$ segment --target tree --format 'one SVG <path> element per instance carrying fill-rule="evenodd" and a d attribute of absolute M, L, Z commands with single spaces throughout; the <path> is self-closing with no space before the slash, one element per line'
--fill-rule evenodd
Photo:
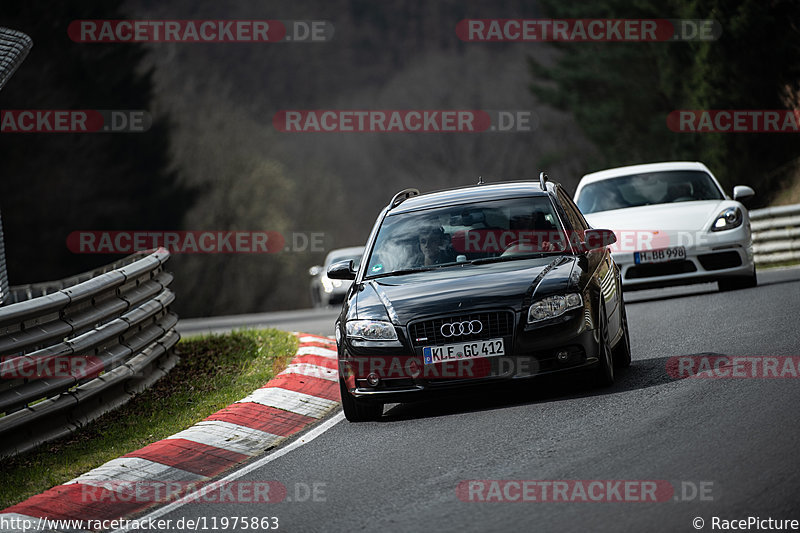
<path fill-rule="evenodd" d="M 60 278 L 110 261 L 107 256 L 81 256 L 70 253 L 66 245 L 66 236 L 73 230 L 155 229 L 177 229 L 193 196 L 168 168 L 169 123 L 163 117 L 155 119 L 151 129 L 144 133 L 2 133 L 0 139 L 0 159 L 3 163 L 0 180 L 0 205 L 4 219 L 9 278 L 15 284 Z M 146 52 L 143 46 L 135 44 L 83 44 L 72 42 L 67 35 L 67 27 L 72 20 L 84 18 L 121 19 L 120 1 L 98 0 L 76 4 L 33 0 L 0 4 L 0 20 L 7 26 L 29 34 L 35 43 L 26 60 L 0 94 L 0 109 L 126 109 L 151 111 L 152 93 L 151 73 L 138 70 Z"/>
<path fill-rule="evenodd" d="M 702 160 L 709 165 L 727 188 L 738 183 L 750 184 L 765 192 L 758 199 L 763 204 L 776 184 L 790 175 L 798 155 L 797 142 L 792 134 L 722 133 L 676 133 L 667 129 L 666 118 L 671 111 L 683 109 L 795 109 L 800 87 L 800 31 L 796 23 L 800 18 L 800 4 L 789 0 L 741 0 L 733 2 L 723 0 L 667 1 L 642 0 L 631 6 L 619 0 L 573 3 L 545 0 L 541 3 L 548 16 L 555 18 L 631 18 L 714 19 L 722 26 L 722 35 L 718 40 L 682 42 L 597 42 L 557 43 L 562 55 L 554 64 L 547 65 L 532 59 L 530 63 L 533 78 L 532 91 L 540 99 L 572 113 L 586 134 L 599 148 L 599 157 L 589 163 L 587 170 L 642 162 L 677 159 Z"/>

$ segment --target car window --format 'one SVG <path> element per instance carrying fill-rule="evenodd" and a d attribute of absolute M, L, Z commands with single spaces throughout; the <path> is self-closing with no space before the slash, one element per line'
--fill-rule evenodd
<path fill-rule="evenodd" d="M 471 203 L 388 215 L 384 220 L 378 233 L 367 265 L 366 278 L 412 269 L 424 270 L 467 262 L 534 253 L 547 253 L 563 251 L 563 231 L 549 198 L 541 196 Z"/>
<path fill-rule="evenodd" d="M 563 189 L 559 188 L 558 191 L 559 201 L 564 209 L 570 225 L 572 228 L 582 234 L 582 232 L 589 228 L 588 224 L 578 208 L 569 196 Z"/>
<path fill-rule="evenodd" d="M 701 171 L 662 171 L 658 172 L 636 174 L 603 180 L 587 184 L 581 190 L 577 204 L 581 211 L 586 214 L 617 209 L 649 205 L 691 201 L 724 199 L 724 197 L 708 173 Z"/>

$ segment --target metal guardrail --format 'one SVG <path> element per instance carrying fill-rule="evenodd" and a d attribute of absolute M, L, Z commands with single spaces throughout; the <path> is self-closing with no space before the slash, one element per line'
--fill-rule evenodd
<path fill-rule="evenodd" d="M 0 307 L 0 379 L 0 418 L 0 457 L 16 454 L 74 431 L 89 421 L 117 407 L 164 375 L 178 360 L 172 349 L 179 339 L 175 326 L 179 317 L 168 309 L 175 295 L 168 287 L 173 278 L 163 267 L 170 254 L 165 249 L 135 254 L 111 265 L 60 281 L 11 288 L 9 295 L 13 303 Z"/>
<path fill-rule="evenodd" d="M 756 264 L 770 264 L 795 261 L 800 261 L 800 204 L 754 210 L 750 211 L 751 227 L 753 234 L 753 247 Z"/>

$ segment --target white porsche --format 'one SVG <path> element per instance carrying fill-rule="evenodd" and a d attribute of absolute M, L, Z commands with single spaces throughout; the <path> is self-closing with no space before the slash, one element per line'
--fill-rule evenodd
<path fill-rule="evenodd" d="M 574 199 L 592 227 L 614 229 L 618 239 L 612 248 L 612 255 L 621 270 L 623 287 L 631 289 L 716 281 L 721 291 L 752 287 L 757 284 L 748 211 L 740 201 L 753 196 L 755 192 L 748 186 L 734 186 L 732 199 L 727 195 L 709 169 L 700 162 L 665 162 L 614 168 L 584 175 L 578 185 Z"/>

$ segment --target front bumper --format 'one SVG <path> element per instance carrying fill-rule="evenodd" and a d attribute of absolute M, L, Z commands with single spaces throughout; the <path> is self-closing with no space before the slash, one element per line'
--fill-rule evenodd
<path fill-rule="evenodd" d="M 752 274 L 755 268 L 750 230 L 743 224 L 740 228 L 718 233 L 712 232 L 700 233 L 676 232 L 670 235 L 670 246 L 683 245 L 687 251 L 685 260 L 646 264 L 636 264 L 634 251 L 615 252 L 611 255 L 620 269 L 623 286 L 627 289 L 641 289 L 706 282 L 712 282 L 731 277 L 746 276 Z"/>
<path fill-rule="evenodd" d="M 597 350 L 598 346 L 597 333 L 590 308 L 584 307 L 537 326 L 520 324 L 518 312 L 514 334 L 504 337 L 505 356 L 467 359 L 424 365 L 422 346 L 413 347 L 405 341 L 403 348 L 366 350 L 346 344 L 339 349 L 339 372 L 353 397 L 385 403 L 399 403 L 420 400 L 462 389 L 512 380 L 525 379 L 540 375 L 573 371 L 592 367 L 598 365 Z M 371 385 L 368 380 L 370 374 L 379 378 L 378 383 Z"/>

